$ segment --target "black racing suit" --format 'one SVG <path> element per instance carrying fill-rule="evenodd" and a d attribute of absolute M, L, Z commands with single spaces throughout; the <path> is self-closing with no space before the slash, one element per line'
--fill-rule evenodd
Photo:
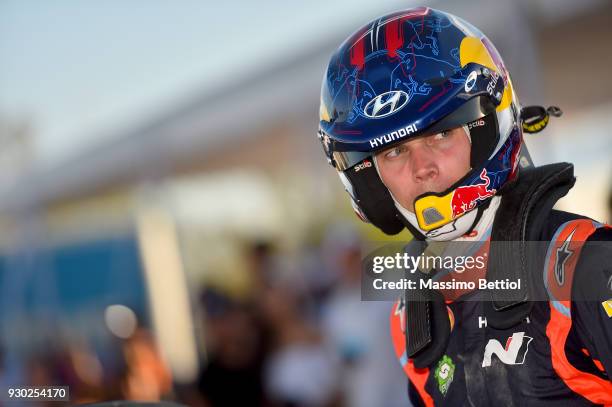
<path fill-rule="evenodd" d="M 571 291 L 571 298 L 557 300 L 552 293 L 548 301 L 530 301 L 531 308 L 524 318 L 508 328 L 495 328 L 485 316 L 486 299 L 482 291 L 472 291 L 457 301 L 445 301 L 451 321 L 448 339 L 435 361 L 426 366 L 415 367 L 414 359 L 407 357 L 406 320 L 412 318 L 403 299 L 396 302 L 391 313 L 391 330 L 396 353 L 409 380 L 409 394 L 413 405 L 482 406 L 559 406 L 612 405 L 612 286 L 612 247 L 608 242 L 612 241 L 612 228 L 574 214 L 552 210 L 548 207 L 538 214 L 537 231 L 529 239 L 550 242 L 550 249 L 541 278 L 542 286 L 554 294 L 555 270 L 568 257 L 562 280 L 562 288 Z M 511 189 L 502 195 L 502 202 L 527 202 L 535 189 L 523 188 L 523 192 Z M 551 196 L 550 207 L 563 193 L 547 191 L 543 197 Z M 493 227 L 502 227 L 497 217 L 507 215 L 500 206 Z M 530 182 L 537 187 L 538 177 L 532 175 Z M 598 245 L 586 244 L 595 241 L 603 243 Z M 562 246 L 568 239 L 572 245 Z"/>

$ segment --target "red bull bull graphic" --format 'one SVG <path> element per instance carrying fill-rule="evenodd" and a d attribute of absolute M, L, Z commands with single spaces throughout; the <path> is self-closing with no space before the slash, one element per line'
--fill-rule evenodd
<path fill-rule="evenodd" d="M 455 190 L 451 199 L 451 205 L 453 218 L 454 218 L 462 214 L 475 208 L 478 202 L 479 201 L 484 200 L 495 195 L 497 189 L 490 188 L 491 181 L 487 173 L 486 167 L 484 168 L 480 174 L 480 179 L 484 182 L 467 186 L 460 186 Z"/>

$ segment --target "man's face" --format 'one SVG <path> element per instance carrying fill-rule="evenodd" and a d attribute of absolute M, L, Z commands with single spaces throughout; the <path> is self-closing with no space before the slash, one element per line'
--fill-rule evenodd
<path fill-rule="evenodd" d="M 463 127 L 458 127 L 447 131 L 433 135 L 410 140 L 378 153 L 376 157 L 379 172 L 383 182 L 391 192 L 397 201 L 405 208 L 414 212 L 414 199 L 425 192 L 442 192 L 459 180 L 470 170 L 470 158 L 471 144 Z"/>

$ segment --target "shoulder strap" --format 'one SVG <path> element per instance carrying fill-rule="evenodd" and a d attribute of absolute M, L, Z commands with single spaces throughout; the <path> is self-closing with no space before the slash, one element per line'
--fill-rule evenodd
<path fill-rule="evenodd" d="M 541 284 L 533 273 L 527 271 L 531 269 L 541 270 L 542 254 L 535 252 L 534 245 L 527 245 L 526 242 L 539 240 L 542 229 L 554 204 L 571 189 L 575 182 L 572 163 L 558 163 L 530 169 L 521 173 L 517 181 L 502 193 L 502 200 L 497 212 L 492 230 L 491 241 L 509 243 L 492 245 L 489 259 L 487 277 L 490 281 L 509 279 L 513 281 L 518 280 L 522 282 L 520 290 L 496 290 L 490 301 L 484 303 L 485 314 L 490 325 L 499 329 L 506 329 L 522 321 L 530 312 L 533 304 L 530 299 L 536 298 L 535 291 Z"/>

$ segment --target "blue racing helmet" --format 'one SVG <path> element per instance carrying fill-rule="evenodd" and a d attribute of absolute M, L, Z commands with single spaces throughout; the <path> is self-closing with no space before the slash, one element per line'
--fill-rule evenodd
<path fill-rule="evenodd" d="M 344 41 L 331 57 L 322 82 L 319 129 L 318 134 L 329 163 L 337 169 L 358 215 L 365 221 L 369 221 L 388 234 L 399 233 L 406 225 L 413 231 L 428 233 L 448 224 L 485 203 L 508 182 L 515 178 L 522 139 L 519 113 L 520 107 L 508 73 L 500 56 L 490 41 L 476 28 L 456 16 L 426 7 L 421 7 L 385 15 L 367 24 Z M 437 133 L 459 126 L 466 126 L 471 140 L 471 170 L 455 184 L 441 193 L 430 192 L 417 197 L 413 208 L 405 208 L 415 213 L 417 224 L 412 226 L 399 212 L 391 195 L 378 175 L 372 155 L 413 138 Z"/>

